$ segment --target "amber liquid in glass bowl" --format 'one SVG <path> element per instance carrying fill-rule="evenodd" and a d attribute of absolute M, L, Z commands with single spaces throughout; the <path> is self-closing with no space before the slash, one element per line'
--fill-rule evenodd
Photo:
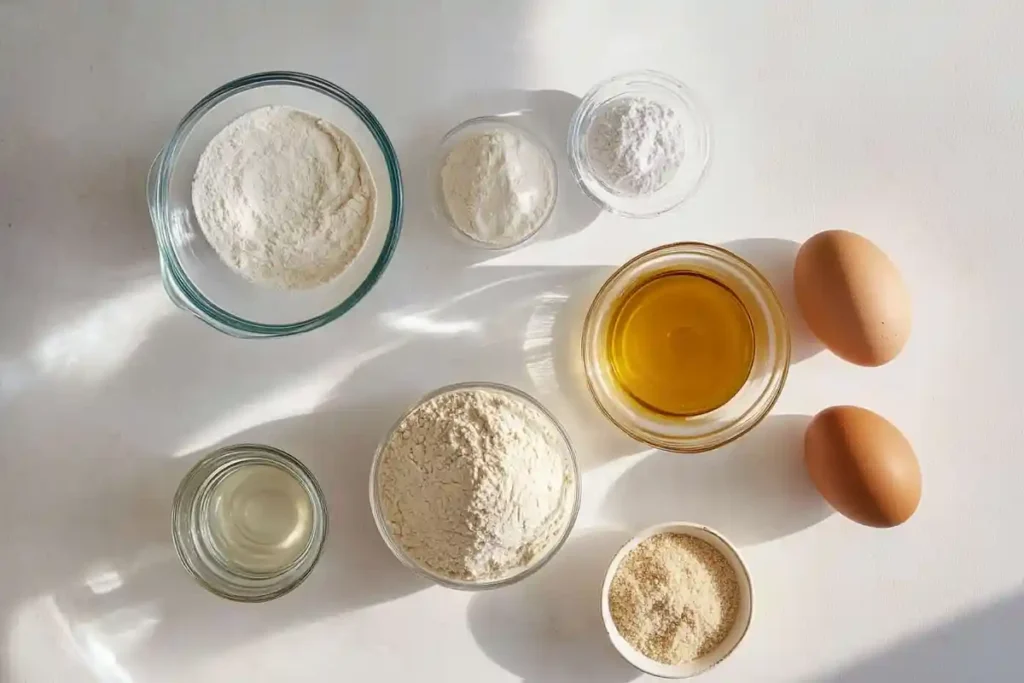
<path fill-rule="evenodd" d="M 641 280 L 613 304 L 606 342 L 607 361 L 620 388 L 645 408 L 664 415 L 685 417 L 708 413 L 726 404 L 744 385 L 752 369 L 755 341 L 751 320 L 740 299 L 725 285 L 700 273 L 684 272 L 653 273 Z"/>
<path fill-rule="evenodd" d="M 683 453 L 705 452 L 734 440 L 754 427 L 771 409 L 780 394 L 788 372 L 790 352 L 789 330 L 782 307 L 770 284 L 751 264 L 722 248 L 694 241 L 665 245 L 636 256 L 612 274 L 595 297 L 585 321 L 581 348 L 588 387 L 600 410 L 613 423 L 633 438 L 659 449 Z"/>

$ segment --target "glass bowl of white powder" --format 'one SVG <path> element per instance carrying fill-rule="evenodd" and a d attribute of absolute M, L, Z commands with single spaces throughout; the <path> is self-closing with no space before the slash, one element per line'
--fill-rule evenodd
<path fill-rule="evenodd" d="M 451 227 L 459 240 L 485 249 L 506 250 L 521 246 L 537 235 L 551 217 L 558 195 L 556 166 L 550 151 L 536 135 L 503 117 L 485 116 L 467 120 L 450 130 L 441 140 L 435 166 L 435 206 L 441 220 Z"/>
<path fill-rule="evenodd" d="M 374 115 L 356 98 L 336 85 L 314 76 L 292 72 L 267 72 L 240 78 L 213 91 L 188 112 L 152 165 L 148 179 L 147 198 L 157 238 L 165 289 L 177 305 L 219 330 L 237 337 L 277 337 L 309 331 L 337 319 L 362 299 L 381 277 L 396 247 L 402 220 L 403 192 L 397 156 L 389 138 Z"/>
<path fill-rule="evenodd" d="M 616 76 L 597 85 L 586 94 L 571 120 L 568 138 L 568 151 L 571 171 L 582 190 L 604 209 L 623 216 L 638 218 L 654 217 L 675 209 L 695 193 L 705 176 L 711 160 L 712 144 L 710 124 L 694 93 L 683 83 L 668 75 L 653 71 L 635 71 Z"/>
<path fill-rule="evenodd" d="M 444 587 L 463 590 L 491 589 L 517 582 L 539 570 L 557 553 L 567 539 L 578 515 L 581 495 L 581 480 L 574 450 L 567 435 L 552 414 L 533 398 L 514 388 L 500 384 L 475 382 L 446 386 L 427 395 L 400 418 L 376 451 L 370 473 L 370 501 L 374 519 L 385 544 L 404 565 Z"/>

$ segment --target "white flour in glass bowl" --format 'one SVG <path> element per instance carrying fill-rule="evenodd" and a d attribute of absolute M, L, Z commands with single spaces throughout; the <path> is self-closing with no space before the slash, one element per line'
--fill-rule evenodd
<path fill-rule="evenodd" d="M 210 141 L 199 160 L 192 187 L 192 199 L 200 227 L 215 253 L 235 272 L 253 283 L 285 289 L 309 289 L 333 280 L 355 260 L 368 237 L 376 206 L 376 190 L 366 162 L 354 141 L 333 124 L 304 111 L 284 106 L 270 106 L 252 110 L 227 125 Z"/>

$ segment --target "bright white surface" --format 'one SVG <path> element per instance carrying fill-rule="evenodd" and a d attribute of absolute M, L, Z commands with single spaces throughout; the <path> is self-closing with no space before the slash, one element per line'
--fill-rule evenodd
<path fill-rule="evenodd" d="M 714 525 L 744 549 L 758 596 L 757 615 L 747 640 L 707 681 L 1021 680 L 1024 667 L 1017 654 L 1024 612 L 1019 522 L 1024 518 L 1024 413 L 1012 392 L 1024 378 L 1017 340 L 1024 331 L 1019 282 L 1024 212 L 1023 4 L 1018 2 L 868 2 L 702 3 L 587 0 L 277 3 L 153 3 L 4 0 L 0 2 L 0 483 L 0 678 L 15 682 L 298 681 L 579 681 L 619 683 L 636 678 L 604 640 L 596 601 L 605 567 L 627 530 L 677 518 Z M 183 113 L 207 91 L 235 76 L 271 68 L 308 70 L 349 88 L 378 115 L 399 150 L 408 189 L 405 235 L 386 278 L 352 314 L 315 334 L 270 342 L 230 340 L 173 308 L 161 291 L 143 190 L 147 165 Z M 854 229 L 873 239 L 899 263 L 915 297 L 915 333 L 900 359 L 879 370 L 860 370 L 803 344 L 774 417 L 727 451 L 696 459 L 646 453 L 602 425 L 574 372 L 574 325 L 606 268 L 662 242 L 689 238 L 731 244 L 783 282 L 796 242 L 835 226 Z M 587 467 L 581 521 L 562 555 L 527 583 L 487 594 L 462 594 L 425 586 L 388 556 L 369 519 L 366 476 L 375 442 L 405 406 L 438 384 L 471 379 L 507 381 L 534 393 L 565 419 Z M 527 109 L 555 145 L 577 97 L 600 78 L 637 66 L 672 72 L 703 97 L 715 127 L 715 158 L 705 187 L 680 212 L 645 223 L 599 215 L 567 183 L 547 238 L 499 259 L 467 250 L 431 220 L 426 170 L 433 144 L 451 125 L 472 114 Z M 244 439 L 268 442 L 297 454 L 319 475 L 333 507 L 327 555 L 306 586 L 275 603 L 251 607 L 219 601 L 189 582 L 168 547 L 170 496 L 188 464 L 213 444 Z M 888 533 L 861 528 L 819 507 L 797 461 L 803 416 L 848 401 L 887 415 L 914 442 L 925 474 L 924 501 L 912 522 Z"/>

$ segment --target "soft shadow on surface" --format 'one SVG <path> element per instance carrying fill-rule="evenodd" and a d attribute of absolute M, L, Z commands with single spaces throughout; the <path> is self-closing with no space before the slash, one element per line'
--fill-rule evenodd
<path fill-rule="evenodd" d="M 775 238 L 755 238 L 730 242 L 720 245 L 754 265 L 769 281 L 776 292 L 783 307 L 790 327 L 792 347 L 791 360 L 794 364 L 813 356 L 825 348 L 811 332 L 804 321 L 796 301 L 793 276 L 795 259 L 801 245 L 793 241 Z"/>
<path fill-rule="evenodd" d="M 648 456 L 630 469 L 614 484 L 605 501 L 605 513 L 633 527 L 645 527 L 667 520 L 688 521 L 711 526 L 737 544 L 750 545 L 783 537 L 814 525 L 827 517 L 832 511 L 815 489 L 803 465 L 803 435 L 811 417 L 795 415 L 770 415 L 749 433 L 735 442 L 709 453 L 688 455 L 657 452 Z"/>
<path fill-rule="evenodd" d="M 121 664 L 130 667 L 133 661 L 171 665 L 180 653 L 212 654 L 296 624 L 307 623 L 356 608 L 388 601 L 429 586 L 394 559 L 382 542 L 370 514 L 367 492 L 372 453 L 393 419 L 396 406 L 359 406 L 343 401 L 334 410 L 267 423 L 225 439 L 224 443 L 256 442 L 277 445 L 302 460 L 314 472 L 326 496 L 330 513 L 328 537 L 320 561 L 307 580 L 290 594 L 260 606 L 257 619 L 249 605 L 233 603 L 209 594 L 188 576 L 178 562 L 169 538 L 169 502 L 178 481 L 202 454 L 176 459 L 147 459 L 132 478 L 92 499 L 74 519 L 75 534 L 97 557 L 93 574 L 110 589 L 97 592 L 96 580 L 59 587 L 52 594 L 53 606 L 75 631 L 88 624 L 88 639 L 114 649 L 118 643 L 118 630 L 126 628 L 126 613 L 153 620 L 150 632 Z"/>
<path fill-rule="evenodd" d="M 524 350 L 526 354 L 526 368 L 536 397 L 555 413 L 569 433 L 582 468 L 589 469 L 619 457 L 636 454 L 649 449 L 646 445 L 639 443 L 614 426 L 600 411 L 588 388 L 581 347 L 586 315 L 597 291 L 614 270 L 611 266 L 595 266 L 587 272 L 550 288 L 538 303 L 527 323 Z"/>
<path fill-rule="evenodd" d="M 186 654 L 198 658 L 318 620 L 394 599 L 423 588 L 425 584 L 389 555 L 371 519 L 368 500 L 368 475 L 373 451 L 402 412 L 431 389 L 457 381 L 488 380 L 512 384 L 548 402 L 549 397 L 535 387 L 529 361 L 546 355 L 530 323 L 550 311 L 550 302 L 602 277 L 604 267 L 480 267 L 425 280 L 415 292 L 406 287 L 387 292 L 378 306 L 360 307 L 328 329 L 295 338 L 258 343 L 224 337 L 181 314 L 155 323 L 118 369 L 96 385 L 104 400 L 97 402 L 84 390 L 51 397 L 49 414 L 40 415 L 18 400 L 4 414 L 24 428 L 8 438 L 7 447 L 33 456 L 14 461 L 9 480 L 21 483 L 3 502 L 13 518 L 34 519 L 31 537 L 4 530 L 14 590 L 0 595 L 0 614 L 20 622 L 25 610 L 43 609 L 38 616 L 79 649 L 105 648 L 131 676 L 144 676 Z M 196 585 L 179 565 L 170 543 L 170 502 L 179 481 L 199 456 L 218 445 L 252 440 L 283 448 L 309 465 L 323 485 L 332 513 L 325 555 L 308 580 L 293 593 L 254 609 L 212 596 Z M 551 405 L 581 451 L 589 430 L 586 414 L 572 423 L 572 405 Z M 169 377 L 167 361 L 181 356 L 188 353 L 188 369 Z M 103 658 L 83 655 L 92 667 Z"/>
<path fill-rule="evenodd" d="M 630 537 L 627 532 L 593 531 L 570 539 L 557 555 L 535 575 L 513 586 L 478 594 L 470 602 L 468 612 L 469 626 L 479 646 L 496 663 L 529 683 L 545 683 L 551 681 L 590 681 L 596 683 L 625 683 L 641 675 L 622 659 L 611 645 L 601 617 L 601 589 L 609 563 L 614 555 Z"/>
<path fill-rule="evenodd" d="M 388 312 L 383 322 L 396 331 L 417 330 L 408 343 L 389 353 L 386 362 L 388 372 L 413 388 L 404 393 L 409 401 L 441 385 L 457 381 L 484 380 L 508 383 L 529 393 L 550 409 L 566 430 L 585 470 L 615 458 L 640 452 L 647 448 L 622 434 L 604 418 L 586 389 L 580 350 L 581 323 L 593 294 L 610 269 L 605 266 L 544 267 L 501 267 L 471 268 L 451 277 L 452 293 L 449 302 L 436 307 L 408 306 Z M 366 392 L 380 391 L 380 387 L 368 386 Z"/>
<path fill-rule="evenodd" d="M 372 3 L 323 34 L 342 41 L 313 41 L 294 54 L 295 64 L 327 64 L 325 76 L 354 89 L 379 116 L 399 151 L 407 194 L 403 235 L 387 274 L 359 306 L 328 327 L 299 337 L 255 342 L 222 336 L 149 292 L 159 287 L 158 258 L 145 200 L 145 170 L 188 106 L 254 56 L 266 62 L 266 39 L 287 26 L 245 28 L 223 38 L 233 57 L 216 69 L 195 71 L 199 85 L 172 89 L 156 106 L 130 106 L 126 125 L 111 127 L 109 113 L 146 84 L 146 70 L 118 71 L 117 47 L 89 25 L 76 38 L 85 57 L 39 87 L 26 88 L 14 110 L 0 173 L 1 267 L 9 295 L 2 302 L 4 313 L 18 324 L 7 330 L 0 346 L 0 429 L 4 434 L 1 542 L 7 556 L 1 602 L 0 679 L 9 674 L 7 655 L 29 642 L 22 664 L 34 658 L 40 643 L 57 643 L 89 671 L 72 676 L 41 675 L 46 680 L 152 681 L 248 639 L 253 642 L 318 619 L 400 597 L 423 587 L 388 554 L 369 519 L 366 481 L 372 450 L 392 420 L 422 393 L 444 383 L 477 378 L 508 382 L 532 390 L 525 368 L 524 329 L 548 287 L 571 280 L 578 271 L 558 268 L 464 268 L 495 256 L 463 244 L 429 222 L 427 161 L 444 132 L 462 119 L 444 116 L 435 135 L 417 136 L 421 113 L 439 112 L 466 90 L 480 91 L 450 61 L 474 58 L 453 42 L 439 51 L 431 38 L 452 29 L 446 12 L 406 12 L 407 44 L 424 48 L 415 63 L 381 54 L 393 79 L 361 78 L 348 67 L 381 30 L 394 30 L 394 16 L 372 10 Z M 208 594 L 182 571 L 169 543 L 171 497 L 181 477 L 202 451 L 241 439 L 263 441 L 294 453 L 314 469 L 331 499 L 332 517 L 326 554 L 306 584 L 289 595 L 259 607 L 233 604 Z M 536 241 L 543 242 L 582 228 L 598 214 L 572 183 L 563 164 L 564 137 L 574 96 L 511 91 L 515 109 L 535 109 L 544 120 L 533 132 L 547 139 L 559 167 L 560 197 L 555 215 Z M 81 105 L 70 125 L 49 106 L 68 83 L 84 83 L 98 96 Z M 481 9 L 481 25 L 500 27 L 501 44 L 518 44 L 519 8 Z M 513 49 L 505 62 L 480 61 L 484 83 L 502 84 L 521 69 Z M 58 30 L 31 43 L 58 50 L 66 41 Z M 501 113 L 487 106 L 467 115 Z M 111 325 L 110 311 L 130 325 Z M 112 69 L 120 78 L 99 78 Z"/>
<path fill-rule="evenodd" d="M 814 680 L 823 683 L 903 683 L 907 681 L 980 681 L 987 683 L 1014 683 L 1024 680 L 1024 662 L 1019 655 L 1021 629 L 1024 624 L 1024 595 L 1017 595 L 960 617 L 945 625 L 902 641 L 859 662 Z"/>
<path fill-rule="evenodd" d="M 529 324 L 537 308 L 590 275 L 590 267 L 467 267 L 495 256 L 457 241 L 446 226 L 431 225 L 427 162 L 442 134 L 462 119 L 444 119 L 431 139 L 396 136 L 408 198 L 399 249 L 381 281 L 358 306 L 328 327 L 296 337 L 258 342 L 228 338 L 173 307 L 160 289 L 158 261 L 145 198 L 145 171 L 174 126 L 176 114 L 148 130 L 117 134 L 115 152 L 63 146 L 28 129 L 10 163 L 0 167 L 6 222 L 0 261 L 9 289 L 33 292 L 31 297 L 4 299 L 4 312 L 19 321 L 0 346 L 0 423 L 5 427 L 4 514 L 11 523 L 0 527 L 0 541 L 8 553 L 5 590 L 0 592 L 0 623 L 13 624 L 6 636 L 10 644 L 59 638 L 99 680 L 147 679 L 184 656 L 207 655 L 320 619 L 398 598 L 424 586 L 389 554 L 370 519 L 367 478 L 373 449 L 402 411 L 429 390 L 451 382 L 478 379 L 506 382 L 538 395 L 526 366 Z M 181 568 L 170 544 L 170 506 L 175 487 L 200 454 L 219 445 L 243 440 L 262 441 L 292 452 L 313 468 L 331 501 L 331 525 L 325 555 L 306 583 L 293 593 L 259 607 L 233 604 L 204 592 Z M 597 213 L 567 175 L 561 151 L 575 98 L 565 93 L 521 93 L 515 107 L 532 106 L 541 118 L 529 127 L 537 136 L 563 135 L 547 141 L 559 166 L 559 203 L 538 241 L 557 238 L 565 226 L 586 226 Z M 59 279 L 38 264 L 52 262 L 54 245 L 75 258 L 62 261 Z M 48 202 L 25 203 L 55 182 L 63 189 Z M 569 430 L 575 443 L 588 432 L 585 419 Z M 56 171 L 37 162 L 55 156 L 63 158 Z M 550 406 L 563 420 L 569 408 Z M 109 660 L 119 669 L 101 673 Z"/>
<path fill-rule="evenodd" d="M 102 139 L 59 140 L 38 121 L 26 121 L 24 127 L 8 134 L 10 157 L 0 164 L 0 204 L 5 221 L 0 227 L 0 267 L 7 292 L 0 300 L 4 318 L 18 323 L 5 326 L 1 342 L 5 351 L 30 345 L 33 339 L 81 313 L 82 306 L 121 292 L 126 281 L 159 274 L 156 246 L 145 197 L 145 180 L 149 165 L 174 126 L 170 116 L 143 131 L 124 132 L 113 147 Z"/>

